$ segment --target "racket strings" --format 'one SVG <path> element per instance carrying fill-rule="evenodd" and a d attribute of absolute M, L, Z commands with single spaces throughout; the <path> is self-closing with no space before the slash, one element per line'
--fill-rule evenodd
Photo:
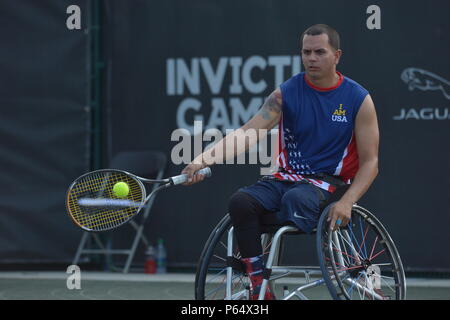
<path fill-rule="evenodd" d="M 73 219 L 80 225 L 91 230 L 98 231 L 110 229 L 121 224 L 137 213 L 141 206 L 119 208 L 105 206 L 91 207 L 79 206 L 79 199 L 110 199 L 115 200 L 120 199 L 114 195 L 113 186 L 118 182 L 122 181 L 128 184 L 129 188 L 129 192 L 126 199 L 137 203 L 142 203 L 144 199 L 145 194 L 141 184 L 131 177 L 121 172 L 109 171 L 105 172 L 95 172 L 82 178 L 73 185 L 69 193 L 68 206 Z"/>
<path fill-rule="evenodd" d="M 92 229 L 100 229 L 103 227 L 109 228 L 121 223 L 126 220 L 135 213 L 136 210 L 131 208 L 113 209 L 106 208 L 102 207 L 95 207 L 93 208 L 87 207 L 83 209 L 86 214 L 80 218 L 80 222 L 84 225 Z M 97 197 L 107 198 L 114 198 L 111 192 L 105 195 L 101 192 L 97 194 Z M 100 188 L 100 192 L 106 190 L 108 193 L 108 188 L 106 184 L 104 187 Z M 114 179 L 111 183 L 113 185 L 116 183 Z"/>
<path fill-rule="evenodd" d="M 95 209 L 95 214 L 90 213 L 86 222 L 90 224 L 94 224 L 99 227 L 104 225 L 110 227 L 116 226 L 116 222 L 120 223 L 127 219 L 134 214 L 136 210 L 135 208 L 107 209 L 100 207 Z M 114 199 L 116 198 L 112 192 L 112 188 L 114 184 L 120 181 L 127 180 L 123 182 L 125 182 L 129 185 L 131 185 L 130 179 L 122 179 L 116 176 L 106 182 L 107 181 L 103 181 L 99 189 L 99 193 L 97 194 L 97 198 L 107 198 Z M 130 196 L 137 193 L 132 191 L 130 187 Z M 129 198 L 133 198 L 132 196 Z"/>

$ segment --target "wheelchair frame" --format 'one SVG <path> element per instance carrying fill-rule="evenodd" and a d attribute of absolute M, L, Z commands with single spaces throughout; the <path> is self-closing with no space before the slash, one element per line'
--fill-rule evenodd
<path fill-rule="evenodd" d="M 283 301 L 295 297 L 305 301 L 309 299 L 302 293 L 306 290 L 320 286 L 326 285 L 333 299 L 346 299 L 351 298 L 343 287 L 345 283 L 352 291 L 355 287 L 361 299 L 367 298 L 383 300 L 387 299 L 373 287 L 372 280 L 363 267 L 364 262 L 362 258 L 362 242 L 359 249 L 352 245 L 352 239 L 351 230 L 343 228 L 332 232 L 328 237 L 331 241 L 331 247 L 323 250 L 329 250 L 333 253 L 328 260 L 333 260 L 334 266 L 344 266 L 351 260 L 357 267 L 335 269 L 331 270 L 325 265 L 327 258 L 320 257 L 323 244 L 320 239 L 324 236 L 320 230 L 327 226 L 326 219 L 331 203 L 322 213 L 316 232 L 316 241 L 319 263 L 319 267 L 301 266 L 279 266 L 281 241 L 284 235 L 304 233 L 292 225 L 276 226 L 276 231 L 262 234 L 262 248 L 270 247 L 264 271 L 264 278 L 258 300 L 263 300 L 268 287 L 272 288 L 274 281 L 289 276 L 299 276 L 304 275 L 307 284 L 302 284 L 295 289 L 284 293 Z M 392 269 L 396 271 L 394 287 L 397 299 L 405 299 L 406 293 L 406 283 L 402 263 L 394 244 L 386 230 L 379 220 L 367 210 L 355 204 L 352 209 L 352 214 L 357 213 L 375 225 L 384 233 L 383 244 L 388 250 L 393 263 Z M 233 273 L 236 264 L 229 263 L 232 259 L 237 260 L 233 255 L 234 239 L 233 235 L 234 229 L 231 225 L 227 231 L 227 261 L 225 287 L 225 300 L 236 300 L 247 299 L 249 295 L 248 287 L 233 294 Z M 206 275 L 200 274 L 204 271 L 205 258 L 214 237 L 226 216 L 215 228 L 204 248 L 199 264 L 196 277 L 196 299 L 202 299 L 198 286 L 202 285 L 201 277 Z M 359 269 L 361 275 L 356 279 L 346 275 L 350 269 Z M 312 281 L 310 275 L 322 275 L 323 278 Z M 341 248 L 341 242 L 338 236 L 341 236 L 345 248 Z M 380 273 L 379 277 L 383 277 Z"/>

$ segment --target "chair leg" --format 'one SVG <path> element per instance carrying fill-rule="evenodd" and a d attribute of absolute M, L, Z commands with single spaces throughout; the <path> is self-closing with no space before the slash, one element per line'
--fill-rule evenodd
<path fill-rule="evenodd" d="M 81 254 L 88 239 L 90 233 L 84 232 L 83 233 L 81 240 L 77 249 L 77 250 L 76 254 L 72 263 L 73 265 L 77 265 L 81 256 Z"/>
<path fill-rule="evenodd" d="M 123 271 L 123 273 L 128 273 L 130 267 L 136 251 L 138 245 L 140 240 L 143 234 L 144 225 L 142 223 L 138 228 L 131 248 L 125 265 Z"/>
<path fill-rule="evenodd" d="M 232 284 L 233 269 L 231 265 L 227 267 L 226 288 L 226 293 L 225 300 L 231 300 Z M 229 231 L 228 230 L 227 247 L 227 257 L 229 258 L 233 257 L 233 237 L 234 227 L 231 227 Z"/>

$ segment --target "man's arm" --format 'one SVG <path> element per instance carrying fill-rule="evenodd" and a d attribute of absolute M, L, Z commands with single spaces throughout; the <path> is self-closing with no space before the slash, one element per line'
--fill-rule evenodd
<path fill-rule="evenodd" d="M 265 129 L 269 130 L 273 128 L 279 121 L 281 116 L 282 106 L 282 96 L 281 91 L 278 87 L 276 90 L 271 93 L 262 106 L 258 112 L 246 123 L 241 127 L 244 131 L 248 129 Z"/>
<path fill-rule="evenodd" d="M 185 184 L 188 185 L 202 181 L 204 177 L 200 176 L 193 176 L 195 172 L 205 167 L 215 164 L 218 158 L 217 155 L 220 154 L 219 158 L 220 163 L 224 163 L 228 159 L 236 157 L 249 149 L 256 141 L 246 141 L 245 131 L 252 129 L 256 130 L 258 134 L 255 136 L 259 137 L 259 130 L 263 129 L 268 130 L 272 129 L 280 120 L 282 111 L 282 97 L 281 90 L 278 88 L 271 93 L 257 113 L 247 122 L 240 128 L 227 135 L 215 145 L 215 146 L 196 157 L 188 166 L 183 169 L 182 174 L 188 174 L 191 180 L 192 181 Z M 234 146 L 233 152 L 227 152 L 227 146 Z"/>
<path fill-rule="evenodd" d="M 342 221 L 341 226 L 347 225 L 351 216 L 351 206 L 355 203 L 365 194 L 374 180 L 378 173 L 378 163 L 379 133 L 378 124 L 375 107 L 370 95 L 367 95 L 362 104 L 356 118 L 355 125 L 355 136 L 359 161 L 359 168 L 351 186 L 343 196 L 330 211 L 331 228 L 334 228 L 334 223 L 338 218 Z"/>

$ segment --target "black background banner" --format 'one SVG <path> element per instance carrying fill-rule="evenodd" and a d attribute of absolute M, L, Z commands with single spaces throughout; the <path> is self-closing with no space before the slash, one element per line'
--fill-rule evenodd
<path fill-rule="evenodd" d="M 203 118 L 205 128 L 214 109 L 222 123 L 233 118 L 232 98 L 239 99 L 246 108 L 251 105 L 252 99 L 265 98 L 275 87 L 275 68 L 269 66 L 269 57 L 292 57 L 299 54 L 299 36 L 306 28 L 316 23 L 326 23 L 340 31 L 343 54 L 338 70 L 369 90 L 376 105 L 381 133 L 380 154 L 380 173 L 370 190 L 360 202 L 378 215 L 396 242 L 407 268 L 446 269 L 450 268 L 450 259 L 438 244 L 448 247 L 449 201 L 449 149 L 445 147 L 449 134 L 449 101 L 440 90 L 409 90 L 408 84 L 400 77 L 406 68 L 416 68 L 425 70 L 448 80 L 450 76 L 447 60 L 450 48 L 446 35 L 449 29 L 447 1 L 396 1 L 325 1 L 317 2 L 295 1 L 138 1 L 134 7 L 120 1 L 112 1 L 111 28 L 114 40 L 112 74 L 111 121 L 111 150 L 113 154 L 128 149 L 162 149 L 169 156 L 177 141 L 171 141 L 171 133 L 179 127 L 180 105 L 187 99 L 194 99 L 184 115 L 185 123 L 191 126 L 196 118 Z M 164 237 L 168 248 L 168 259 L 171 264 L 195 264 L 211 229 L 227 211 L 228 198 L 240 187 L 254 183 L 259 176 L 260 165 L 234 165 L 213 166 L 213 178 L 189 188 L 178 187 L 159 194 L 147 230 L 151 238 Z M 242 59 L 242 65 L 251 58 L 259 57 L 267 63 L 265 68 L 255 67 L 250 74 L 254 82 L 265 81 L 268 85 L 262 92 L 254 93 L 244 89 L 238 94 L 232 94 L 233 70 L 229 63 L 233 57 Z M 228 60 L 222 87 L 214 94 L 199 60 L 205 59 L 219 75 L 221 59 Z M 184 85 L 181 89 L 177 80 L 170 80 L 171 68 L 178 61 L 191 71 L 200 65 L 198 73 L 190 72 L 194 83 L 199 78 L 199 87 Z M 311 239 L 305 239 L 292 246 L 289 258 L 300 257 L 305 264 L 317 263 Z M 367 8 L 375 3 L 381 9 L 381 30 L 367 29 Z M 178 174 L 184 166 L 171 163 L 166 175 Z M 291 76 L 292 65 L 285 65 L 283 81 Z M 407 111 L 411 117 L 403 120 L 394 120 Z M 214 99 L 222 101 L 225 108 L 215 108 Z M 180 90 L 184 94 L 172 94 Z"/>
<path fill-rule="evenodd" d="M 449 126 L 449 2 L 445 0 L 423 1 L 319 1 L 270 0 L 222 1 L 200 0 L 134 1 L 102 0 L 104 51 L 108 77 L 104 85 L 104 167 L 108 167 L 108 159 L 120 152 L 130 150 L 162 150 L 169 158 L 177 142 L 170 138 L 176 129 L 190 129 L 196 119 L 203 119 L 203 128 L 233 129 L 244 123 L 277 85 L 302 69 L 299 58 L 299 37 L 306 28 L 317 23 L 327 23 L 340 32 L 343 53 L 338 70 L 368 89 L 376 105 L 380 129 L 380 173 L 373 185 L 359 203 L 374 212 L 383 222 L 397 245 L 406 269 L 450 270 L 448 251 L 450 153 L 448 146 Z M 85 1 L 45 1 L 39 2 L 3 1 L 0 12 L 3 49 L 0 53 L 1 83 L 0 145 L 2 170 L 0 184 L 1 253 L 3 258 L 67 261 L 74 255 L 80 234 L 64 214 L 64 195 L 69 182 L 88 169 L 89 159 L 89 94 L 86 23 L 81 31 L 70 31 L 65 27 L 66 7 L 77 3 L 85 13 L 88 9 Z M 195 266 L 211 230 L 226 213 L 229 198 L 240 187 L 254 183 L 259 178 L 261 165 L 215 165 L 212 178 L 191 187 L 175 187 L 159 193 L 146 226 L 146 234 L 153 243 L 163 237 L 167 248 L 169 266 Z M 287 244 L 288 260 L 297 260 L 306 265 L 317 265 L 313 237 L 290 238 Z M 129 244 L 132 228 L 125 226 L 113 234 L 113 246 L 120 247 Z M 369 29 L 367 7 L 377 5 L 380 9 L 381 29 Z M 185 165 L 169 161 L 165 176 L 179 174 Z M 143 263 L 143 247 L 134 262 Z"/>
<path fill-rule="evenodd" d="M 1 1 L 0 6 L 0 37 L 1 41 L 0 62 L 0 262 L 63 262 L 71 260 L 81 233 L 72 226 L 65 213 L 65 193 L 71 181 L 77 176 L 89 169 L 90 156 L 89 147 L 89 83 L 88 38 L 83 30 L 71 31 L 66 27 L 67 9 L 72 1 Z M 87 9 L 84 1 L 77 1 L 80 8 Z"/>

